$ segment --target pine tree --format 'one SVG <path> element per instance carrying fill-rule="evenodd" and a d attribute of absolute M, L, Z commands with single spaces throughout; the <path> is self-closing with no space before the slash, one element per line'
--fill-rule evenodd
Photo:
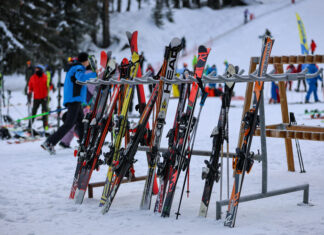
<path fill-rule="evenodd" d="M 161 27 L 163 24 L 163 16 L 162 11 L 163 5 L 162 0 L 156 0 L 156 5 L 154 9 L 153 10 L 153 16 L 154 22 L 157 27 Z"/>

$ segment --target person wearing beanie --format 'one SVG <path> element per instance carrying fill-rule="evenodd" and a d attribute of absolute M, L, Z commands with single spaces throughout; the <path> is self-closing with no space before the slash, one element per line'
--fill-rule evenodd
<path fill-rule="evenodd" d="M 35 72 L 30 78 L 28 84 L 28 96 L 27 94 L 28 103 L 31 103 L 32 95 L 33 93 L 33 98 L 32 115 L 35 115 L 40 105 L 42 106 L 42 113 L 47 112 L 47 104 L 48 94 L 47 81 L 47 77 L 44 72 L 44 67 L 41 65 L 37 65 L 35 68 Z M 48 128 L 48 119 L 47 115 L 43 115 L 43 125 L 45 132 Z M 30 128 L 31 128 L 31 124 L 30 122 L 29 127 Z M 33 118 L 31 122 L 33 122 L 34 120 Z"/>
<path fill-rule="evenodd" d="M 88 55 L 85 51 L 78 54 L 78 60 L 68 71 L 65 78 L 64 87 L 64 97 L 63 104 L 68 110 L 66 114 L 66 119 L 64 123 L 56 132 L 49 136 L 45 142 L 40 146 L 51 154 L 55 154 L 54 146 L 60 141 L 71 128 L 75 125 L 75 130 L 78 134 L 80 140 L 82 140 L 83 134 L 83 123 L 82 125 L 83 114 L 82 103 L 86 103 L 86 93 L 87 91 L 86 86 L 83 86 L 76 83 L 76 81 L 84 82 L 92 78 L 97 77 L 97 73 L 95 73 L 99 71 L 94 72 L 86 73 L 86 68 L 89 66 Z"/>

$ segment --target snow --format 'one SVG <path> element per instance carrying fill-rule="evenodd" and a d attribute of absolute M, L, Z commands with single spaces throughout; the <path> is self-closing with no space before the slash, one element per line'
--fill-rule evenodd
<path fill-rule="evenodd" d="M 151 211 L 140 211 L 139 206 L 144 185 L 143 181 L 122 185 L 108 214 L 102 215 L 98 206 L 102 188 L 94 188 L 94 198 L 90 199 L 86 197 L 82 205 L 76 205 L 68 197 L 77 160 L 73 157 L 73 149 L 63 149 L 57 146 L 57 155 L 51 156 L 40 148 L 42 140 L 28 143 L 8 145 L 6 141 L 0 141 L 0 230 L 0 234 L 127 234 L 262 234 L 324 234 L 324 183 L 321 176 L 324 168 L 323 155 L 323 142 L 300 141 L 301 149 L 306 170 L 306 174 L 300 174 L 294 140 L 293 143 L 296 172 L 288 172 L 285 153 L 284 140 L 275 138 L 267 138 L 268 170 L 268 191 L 310 183 L 310 203 L 315 206 L 297 206 L 302 200 L 302 191 L 240 204 L 235 228 L 223 227 L 225 207 L 220 221 L 215 220 L 215 203 L 220 197 L 219 184 L 215 184 L 210 204 L 207 218 L 198 218 L 198 212 L 204 183 L 201 179 L 201 171 L 205 157 L 193 156 L 190 167 L 190 197 L 183 196 L 181 215 L 177 221 L 174 214 L 177 208 L 183 180 L 183 172 L 178 184 L 170 218 L 162 218 Z M 224 59 L 248 71 L 250 56 L 259 56 L 261 44 L 258 36 L 264 33 L 265 28 L 269 28 L 276 40 L 273 49 L 272 55 L 283 55 L 300 54 L 300 49 L 295 12 L 299 13 L 304 23 L 309 42 L 313 37 L 318 46 L 317 53 L 323 54 L 323 43 L 324 31 L 318 22 L 324 22 L 323 1 L 317 0 L 309 0 L 290 5 L 282 1 L 269 1 L 264 4 L 249 6 L 250 12 L 255 12 L 256 19 L 246 25 L 242 25 L 244 7 L 230 8 L 218 11 L 207 9 L 174 11 L 175 24 L 165 22 L 162 29 L 155 28 L 150 18 L 151 11 L 146 8 L 142 10 L 111 16 L 111 29 L 115 35 L 124 35 L 126 30 L 131 31 L 137 29 L 139 33 L 139 51 L 143 50 L 148 61 L 157 67 L 162 59 L 164 46 L 175 36 L 181 37 L 186 34 L 188 53 L 201 43 L 210 41 L 208 46 L 213 49 L 207 63 L 218 65 L 218 71 L 224 71 L 223 63 Z M 210 132 L 217 123 L 221 101 L 217 98 L 208 98 L 202 113 L 194 149 L 211 150 Z M 5 78 L 5 86 L 13 90 L 9 115 L 16 119 L 27 114 L 26 99 L 22 91 L 25 83 L 22 75 L 13 75 Z M 229 115 L 230 141 L 230 153 L 236 148 L 243 102 L 233 100 Z M 261 192 L 261 163 L 255 162 L 251 173 L 245 177 L 242 196 Z M 305 109 L 324 109 L 322 102 L 314 104 L 290 104 L 288 110 L 295 113 L 298 124 L 316 125 L 324 126 L 320 120 L 310 120 L 308 115 L 303 114 Z M 266 125 L 281 123 L 280 105 L 269 105 L 265 102 Z M 144 152 L 138 152 L 136 156 L 138 160 L 135 166 L 137 176 L 145 175 L 147 169 L 146 158 Z M 172 125 L 177 101 L 172 99 L 169 105 L 166 125 L 164 129 L 164 137 Z M 126 43 L 126 36 L 120 44 L 110 48 L 119 61 L 124 56 L 129 57 L 129 49 L 120 52 L 120 48 Z M 288 102 L 304 101 L 305 94 L 287 91 Z M 98 173 L 94 171 L 91 182 L 103 181 L 108 168 L 103 166 Z M 244 95 L 246 85 L 236 83 L 235 94 Z M 261 148 L 259 137 L 255 137 L 251 148 L 255 153 Z M 265 101 L 270 98 L 270 83 L 265 84 Z M 186 57 L 182 57 L 179 66 L 184 62 L 190 63 L 193 53 Z M 56 93 L 52 94 L 51 109 L 56 109 Z M 226 198 L 226 181 L 224 177 L 222 199 Z M 324 100 L 323 94 L 319 86 L 319 99 Z M 167 139 L 162 138 L 162 147 L 167 146 Z M 75 138 L 71 146 L 78 146 Z M 51 117 L 50 122 L 55 124 L 55 117 Z M 41 122 L 36 121 L 36 127 L 41 126 Z M 230 178 L 230 192 L 232 185 L 232 178 Z M 131 23 L 124 19 L 132 19 Z M 267 11 L 272 13 L 263 15 Z"/>

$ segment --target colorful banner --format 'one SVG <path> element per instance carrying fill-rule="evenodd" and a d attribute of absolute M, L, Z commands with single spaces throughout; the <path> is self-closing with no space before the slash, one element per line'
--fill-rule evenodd
<path fill-rule="evenodd" d="M 309 49 L 308 47 L 306 33 L 304 25 L 298 13 L 296 13 L 297 22 L 298 26 L 300 39 L 301 49 L 301 53 L 304 54 L 308 55 L 309 53 Z"/>

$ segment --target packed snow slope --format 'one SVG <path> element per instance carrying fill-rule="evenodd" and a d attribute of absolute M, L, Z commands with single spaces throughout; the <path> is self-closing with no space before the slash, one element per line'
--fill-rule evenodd
<path fill-rule="evenodd" d="M 323 150 L 323 142 L 300 141 L 306 172 L 300 175 L 295 146 L 294 148 L 296 172 L 288 172 L 283 139 L 267 138 L 268 168 L 268 191 L 309 183 L 310 187 L 310 203 L 314 206 L 297 206 L 302 200 L 302 192 L 298 192 L 240 204 L 235 228 L 231 229 L 223 226 L 226 207 L 222 208 L 222 220 L 215 221 L 215 203 L 220 197 L 219 184 L 215 184 L 211 200 L 207 218 L 198 218 L 198 213 L 204 183 L 201 179 L 201 171 L 205 157 L 193 156 L 190 168 L 190 197 L 184 196 L 179 220 L 175 220 L 174 213 L 177 209 L 183 178 L 179 179 L 170 218 L 162 218 L 151 211 L 141 211 L 139 208 L 144 182 L 122 184 L 108 215 L 102 215 L 98 206 L 102 188 L 94 188 L 94 199 L 86 198 L 81 206 L 68 199 L 76 162 L 73 156 L 73 149 L 63 149 L 57 146 L 57 155 L 51 156 L 39 147 L 43 140 L 21 144 L 9 144 L 5 141 L 0 141 L 0 234 L 123 234 L 130 233 L 135 235 L 150 234 L 294 234 L 324 234 L 324 184 L 322 177 L 324 167 Z M 242 26 L 244 6 L 216 11 L 208 9 L 174 11 L 175 24 L 165 22 L 163 29 L 156 29 L 150 18 L 151 11 L 146 8 L 138 12 L 125 13 L 111 18 L 112 29 L 116 35 L 124 35 L 125 31 L 139 30 L 139 50 L 145 52 L 146 59 L 157 67 L 162 60 L 164 47 L 175 36 L 181 37 L 186 34 L 188 56 L 181 58 L 180 68 L 182 62 L 190 63 L 192 57 L 191 50 L 200 44 L 207 43 L 213 49 L 207 63 L 217 65 L 219 71 L 224 72 L 223 64 L 224 59 L 248 71 L 250 56 L 260 56 L 261 40 L 257 37 L 264 33 L 265 28 L 269 29 L 276 40 L 272 55 L 281 55 L 300 54 L 300 48 L 295 13 L 299 13 L 305 24 L 308 40 L 312 38 L 316 41 L 318 54 L 323 54 L 324 30 L 320 22 L 324 22 L 324 2 L 319 0 L 308 0 L 292 5 L 282 1 L 270 1 L 266 4 L 249 6 L 250 12 L 254 12 L 257 19 Z M 210 134 L 218 119 L 221 101 L 217 98 L 208 98 L 201 116 L 194 149 L 211 150 L 211 142 Z M 26 98 L 22 95 L 23 76 L 5 77 L 7 88 L 13 90 L 10 111 L 10 115 L 16 119 L 27 115 Z M 234 152 L 236 148 L 243 102 L 233 100 L 229 115 L 230 152 Z M 261 163 L 255 162 L 251 173 L 245 177 L 242 196 L 261 192 Z M 322 102 L 314 104 L 289 104 L 289 111 L 295 112 L 298 124 L 323 125 L 322 120 L 311 120 L 309 116 L 304 114 L 305 109 L 324 109 Z M 265 105 L 266 124 L 281 123 L 280 105 Z M 177 100 L 171 99 L 169 106 L 166 125 L 163 134 L 162 147 L 167 145 L 166 134 L 173 122 Z M 136 156 L 138 160 L 135 166 L 136 176 L 145 175 L 147 169 L 146 158 L 144 152 L 138 152 Z M 120 48 L 126 41 L 126 35 L 124 42 L 111 48 L 117 60 L 121 60 L 123 56 L 131 57 L 128 50 L 120 52 Z M 304 101 L 305 93 L 288 92 L 288 102 Z M 93 174 L 92 182 L 104 181 L 107 167 L 101 167 L 100 171 Z M 260 138 L 254 137 L 251 150 L 257 152 L 260 148 Z M 237 95 L 244 95 L 245 85 L 237 84 L 235 91 Z M 52 94 L 51 108 L 56 109 L 56 94 Z M 227 198 L 225 177 L 222 199 Z M 265 100 L 268 100 L 270 87 L 267 82 Z M 323 100 L 323 92 L 318 86 L 319 98 Z M 55 124 L 55 117 L 51 117 L 50 122 Z M 73 139 L 72 146 L 76 146 L 77 142 Z M 36 121 L 36 126 L 41 126 L 41 122 Z M 232 178 L 230 177 L 230 192 L 232 185 Z M 104 146 L 104 152 L 109 150 Z"/>

